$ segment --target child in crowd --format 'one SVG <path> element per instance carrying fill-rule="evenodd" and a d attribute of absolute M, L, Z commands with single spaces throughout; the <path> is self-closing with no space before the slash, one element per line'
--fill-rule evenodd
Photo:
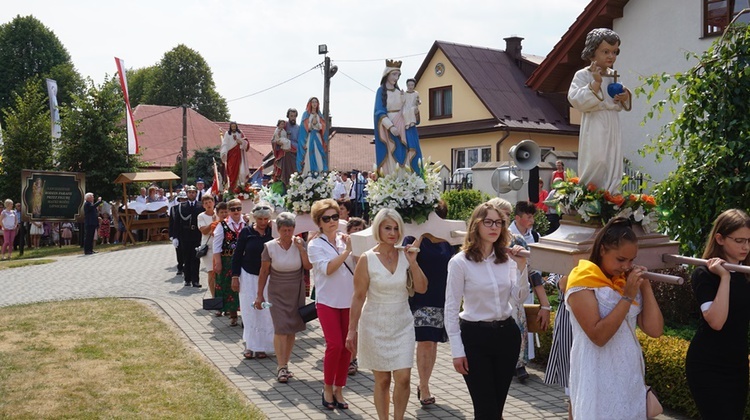
<path fill-rule="evenodd" d="M 98 235 L 101 240 L 100 244 L 109 244 L 111 223 L 110 222 L 110 217 L 108 213 L 102 213 L 99 218 L 99 228 Z"/>
<path fill-rule="evenodd" d="M 73 232 L 73 223 L 71 222 L 64 222 L 62 225 L 62 232 L 61 236 L 63 241 L 63 244 L 67 246 L 71 245 L 71 241 Z"/>

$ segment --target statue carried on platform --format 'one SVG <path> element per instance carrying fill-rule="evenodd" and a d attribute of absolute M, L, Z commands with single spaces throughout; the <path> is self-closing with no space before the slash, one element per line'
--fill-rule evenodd
<path fill-rule="evenodd" d="M 377 170 L 384 175 L 394 172 L 398 167 L 405 167 L 421 175 L 420 161 L 422 157 L 416 125 L 418 121 L 417 113 L 414 117 L 413 125 L 406 122 L 403 111 L 406 97 L 397 84 L 401 74 L 401 61 L 386 60 L 386 66 L 381 79 L 380 86 L 376 93 L 374 115 L 376 160 Z"/>
<path fill-rule="evenodd" d="M 236 122 L 230 122 L 229 129 L 223 136 L 220 153 L 221 159 L 225 166 L 228 180 L 227 187 L 230 191 L 239 184 L 244 184 L 250 175 L 247 163 L 246 152 L 249 146 L 248 140 L 244 136 L 242 132 L 240 131 Z"/>
<path fill-rule="evenodd" d="M 272 141 L 272 146 L 274 157 L 273 182 L 280 181 L 288 187 L 290 175 L 296 171 L 296 157 L 297 153 L 296 134 L 294 139 L 290 138 L 288 128 L 288 123 L 283 120 L 278 120 L 276 129 L 275 129 Z M 296 111 L 294 111 L 294 118 L 296 121 Z M 290 112 L 289 110 L 286 115 L 289 116 Z M 300 126 L 296 126 L 298 132 Z"/>
<path fill-rule="evenodd" d="M 617 72 L 612 69 L 620 50 L 620 38 L 614 31 L 604 28 L 597 28 L 588 33 L 581 57 L 592 64 L 576 72 L 569 89 L 568 99 L 572 106 L 581 112 L 578 167 L 581 185 L 593 184 L 612 193 L 619 193 L 623 174 L 623 156 L 621 148 L 622 139 L 618 112 L 622 110 L 630 111 L 632 104 L 630 91 L 617 82 Z"/>
<path fill-rule="evenodd" d="M 298 138 L 296 167 L 298 172 L 303 175 L 309 172 L 315 172 L 328 171 L 328 165 L 326 153 L 328 146 L 328 140 L 325 136 L 325 132 L 326 122 L 319 106 L 319 100 L 315 97 L 311 97 L 307 104 L 305 111 L 302 116 L 301 127 Z"/>

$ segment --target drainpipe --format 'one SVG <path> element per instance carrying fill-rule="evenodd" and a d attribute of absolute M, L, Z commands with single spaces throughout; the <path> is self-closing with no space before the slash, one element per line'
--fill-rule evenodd
<path fill-rule="evenodd" d="M 505 134 L 500 138 L 496 144 L 495 149 L 496 147 L 496 161 L 499 162 L 500 160 L 500 156 L 501 144 L 509 137 L 510 133 L 510 132 L 506 125 L 505 132 Z"/>

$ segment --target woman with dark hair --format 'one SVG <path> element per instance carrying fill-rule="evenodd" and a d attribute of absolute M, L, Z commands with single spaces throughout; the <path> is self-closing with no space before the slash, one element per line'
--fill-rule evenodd
<path fill-rule="evenodd" d="M 445 327 L 449 337 L 455 370 L 463 375 L 472 399 L 475 419 L 501 419 L 511 381 L 513 377 L 521 343 L 520 331 L 512 317 L 513 306 L 523 301 L 529 293 L 526 271 L 526 259 L 517 255 L 524 248 L 517 244 L 507 252 L 512 236 L 507 228 L 508 220 L 496 206 L 484 202 L 475 208 L 468 224 L 468 231 L 460 252 L 449 261 L 445 307 Z"/>
<path fill-rule="evenodd" d="M 572 413 L 575 419 L 591 419 L 614 418 L 647 419 L 646 401 L 647 391 L 644 380 L 645 372 L 641 346 L 635 333 L 636 324 L 649 336 L 657 338 L 663 333 L 663 318 L 649 281 L 642 276 L 647 268 L 632 264 L 638 253 L 637 238 L 628 219 L 617 217 L 610 220 L 595 237 L 590 258 L 582 261 L 571 271 L 567 285 L 566 304 L 570 310 L 573 341 L 570 356 L 570 375 L 569 379 Z"/>
<path fill-rule="evenodd" d="M 731 209 L 719 215 L 712 228 L 702 258 L 709 260 L 706 267 L 699 267 L 693 272 L 691 281 L 694 293 L 701 311 L 698 328 L 688 350 L 685 364 L 688 383 L 699 412 L 704 419 L 741 419 L 745 410 L 748 393 L 748 324 L 750 320 L 750 282 L 747 274 L 727 271 L 723 263 L 750 265 L 750 218 L 743 210 Z"/>
<path fill-rule="evenodd" d="M 237 313 L 239 305 L 239 294 L 232 287 L 232 262 L 240 232 L 244 229 L 245 225 L 241 212 L 241 201 L 235 198 L 227 203 L 219 203 L 218 213 L 229 211 L 230 217 L 221 218 L 214 228 L 210 242 L 212 248 L 212 260 L 211 269 L 215 272 L 213 288 L 209 285 L 211 293 L 215 296 L 224 298 L 222 311 L 218 311 L 215 315 L 220 316 L 223 311 L 230 316 L 230 326 L 238 326 Z"/>
<path fill-rule="evenodd" d="M 404 102 L 403 91 L 399 88 L 397 83 L 401 74 L 401 61 L 386 60 L 386 67 L 381 78 L 380 85 L 376 93 L 374 116 L 376 156 L 377 171 L 383 174 L 393 173 L 397 168 L 406 166 L 418 174 L 421 174 L 420 162 L 422 157 L 416 125 L 406 128 L 406 126 L 402 110 Z"/>
<path fill-rule="evenodd" d="M 305 111 L 302 116 L 301 125 L 301 129 L 299 133 L 297 149 L 297 171 L 303 175 L 309 172 L 315 172 L 328 171 L 328 164 L 326 154 L 328 140 L 325 136 L 326 121 L 319 107 L 319 100 L 315 97 L 311 97 L 307 103 Z"/>

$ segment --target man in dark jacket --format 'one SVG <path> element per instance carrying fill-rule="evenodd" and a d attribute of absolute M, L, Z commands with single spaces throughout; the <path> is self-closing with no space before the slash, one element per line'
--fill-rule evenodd
<path fill-rule="evenodd" d="M 173 244 L 181 249 L 184 267 L 184 286 L 201 287 L 199 276 L 200 259 L 196 257 L 196 247 L 200 246 L 202 235 L 197 225 L 198 221 L 197 216 L 204 211 L 201 203 L 197 201 L 197 188 L 193 185 L 186 188 L 188 200 L 176 206 L 175 213 L 175 224 Z"/>
<path fill-rule="evenodd" d="M 98 215 L 97 208 L 103 203 L 100 196 L 95 203 L 93 193 L 90 192 L 85 194 L 84 211 L 84 229 L 85 233 L 84 244 L 84 255 L 90 255 L 96 253 L 93 251 L 94 237 L 95 233 L 99 226 Z"/>

